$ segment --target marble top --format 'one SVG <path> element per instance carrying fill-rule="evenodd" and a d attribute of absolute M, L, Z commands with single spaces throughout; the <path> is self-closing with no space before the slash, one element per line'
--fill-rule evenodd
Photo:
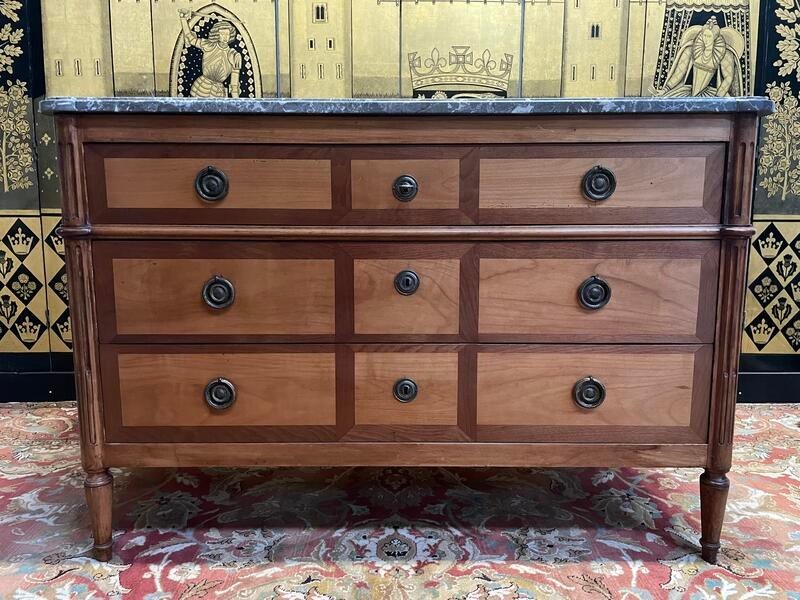
<path fill-rule="evenodd" d="M 768 114 L 774 110 L 773 102 L 764 97 L 737 97 L 705 98 L 683 97 L 672 98 L 650 97 L 600 98 L 525 98 L 436 100 L 413 99 L 213 99 L 170 97 L 53 97 L 41 101 L 40 108 L 45 113 L 203 113 L 228 114 L 398 115 L 472 115 L 599 114 L 639 113 L 646 114 L 754 112 L 760 114 Z"/>

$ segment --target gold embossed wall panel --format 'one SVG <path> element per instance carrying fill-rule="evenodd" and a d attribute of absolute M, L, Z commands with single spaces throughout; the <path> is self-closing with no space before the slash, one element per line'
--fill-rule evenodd
<path fill-rule="evenodd" d="M 749 258 L 749 278 L 745 308 L 745 334 L 743 344 L 743 353 L 793 354 L 800 351 L 800 221 L 776 222 L 760 221 L 756 223 L 757 233 Z"/>
<path fill-rule="evenodd" d="M 48 95 L 109 96 L 114 94 L 110 26 L 109 0 L 51 0 L 42 2 L 43 36 L 45 58 L 44 65 Z"/>
<path fill-rule="evenodd" d="M 43 0 L 46 65 L 49 95 L 131 95 L 349 97 L 478 96 L 482 95 L 575 96 L 743 94 L 753 90 L 756 36 L 759 0 L 239 0 Z M 701 41 L 719 45 L 721 52 L 706 60 L 692 50 Z"/>
<path fill-rule="evenodd" d="M 116 95 L 145 96 L 154 95 L 155 88 L 153 34 L 152 23 L 152 8 L 150 2 L 143 2 L 139 0 L 112 0 L 109 4 L 110 12 L 111 44 L 113 55 L 113 84 Z"/>
<path fill-rule="evenodd" d="M 152 32 L 156 95 L 210 97 L 274 97 L 277 93 L 276 64 L 276 38 L 275 5 L 273 0 L 217 0 L 213 2 L 199 2 L 195 0 L 152 1 Z"/>
<path fill-rule="evenodd" d="M 743 366 L 753 365 L 751 370 L 767 369 L 784 372 L 800 370 L 800 67 L 800 52 L 797 25 L 800 20 L 800 0 L 780 0 L 765 4 L 762 16 L 760 55 L 756 72 L 756 92 L 768 95 L 776 102 L 776 112 L 762 120 L 754 200 L 754 217 L 758 234 L 751 247 L 746 305 Z"/>
<path fill-rule="evenodd" d="M 47 302 L 45 290 L 45 276 L 43 260 L 41 222 L 38 216 L 25 217 L 0 217 L 0 353 L 49 352 L 49 337 L 47 333 Z"/>
<path fill-rule="evenodd" d="M 403 2 L 401 13 L 401 58 L 407 64 L 402 70 L 401 95 L 415 97 L 438 97 L 444 95 L 453 97 L 518 96 L 520 79 L 522 8 L 520 1 L 506 0 L 481 2 Z"/>

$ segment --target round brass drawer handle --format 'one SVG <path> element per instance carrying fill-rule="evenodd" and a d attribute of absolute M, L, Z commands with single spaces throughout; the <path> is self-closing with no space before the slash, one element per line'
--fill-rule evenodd
<path fill-rule="evenodd" d="M 420 277 L 414 270 L 402 270 L 395 276 L 394 283 L 395 290 L 400 294 L 406 296 L 412 295 L 418 290 L 420 283 Z"/>
<path fill-rule="evenodd" d="M 598 165 L 589 170 L 584 176 L 582 180 L 582 190 L 585 197 L 591 201 L 602 201 L 610 198 L 616 188 L 616 179 L 614 173 L 609 169 Z"/>
<path fill-rule="evenodd" d="M 580 407 L 586 409 L 594 409 L 601 405 L 605 399 L 606 395 L 606 389 L 603 383 L 590 375 L 579 380 L 575 385 L 573 391 L 574 401 Z"/>
<path fill-rule="evenodd" d="M 233 304 L 235 297 L 235 289 L 231 281 L 221 276 L 217 275 L 205 282 L 202 289 L 202 298 L 206 305 L 213 309 L 217 310 L 225 308 Z"/>
<path fill-rule="evenodd" d="M 412 401 L 417 397 L 418 391 L 418 386 L 414 380 L 407 378 L 403 378 L 395 382 L 393 389 L 393 394 L 396 400 L 403 403 L 407 403 Z"/>
<path fill-rule="evenodd" d="M 213 166 L 207 166 L 198 173 L 195 179 L 195 190 L 198 196 L 203 200 L 207 202 L 218 202 L 222 200 L 227 196 L 229 189 L 229 183 L 227 175 L 221 170 Z"/>
<path fill-rule="evenodd" d="M 578 289 L 578 300 L 583 307 L 590 310 L 597 310 L 605 306 L 611 300 L 611 289 L 609 284 L 602 279 L 596 276 L 592 276 L 582 282 Z"/>
<path fill-rule="evenodd" d="M 398 201 L 405 202 L 409 202 L 415 198 L 419 190 L 419 185 L 416 179 L 410 175 L 401 175 L 395 179 L 392 188 L 393 195 Z"/>
<path fill-rule="evenodd" d="M 225 378 L 220 377 L 210 380 L 204 389 L 204 397 L 206 402 L 212 409 L 219 410 L 224 410 L 230 407 L 234 403 L 236 396 L 236 392 L 234 384 Z"/>

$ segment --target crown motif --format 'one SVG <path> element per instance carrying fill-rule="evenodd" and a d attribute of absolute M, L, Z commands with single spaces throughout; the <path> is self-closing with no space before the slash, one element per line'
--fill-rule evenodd
<path fill-rule="evenodd" d="M 54 232 L 51 234 L 50 239 L 53 248 L 56 253 L 61 256 L 65 255 L 64 245 L 64 241 L 63 237 Z"/>
<path fill-rule="evenodd" d="M 783 241 L 777 239 L 771 231 L 767 237 L 767 238 L 758 240 L 758 242 L 762 256 L 766 259 L 774 259 L 778 254 L 783 244 Z"/>
<path fill-rule="evenodd" d="M 408 53 L 408 59 L 414 95 L 424 97 L 429 95 L 434 97 L 465 96 L 479 97 L 483 95 L 494 96 L 506 96 L 512 69 L 513 55 L 505 53 L 499 62 L 493 58 L 489 49 L 484 50 L 477 58 L 469 46 L 452 46 L 446 59 L 437 48 L 433 48 L 429 58 L 424 59 L 416 52 Z"/>
<path fill-rule="evenodd" d="M 71 321 L 68 317 L 63 323 L 57 323 L 56 326 L 61 337 L 65 343 L 70 344 L 72 343 Z"/>
<path fill-rule="evenodd" d="M 34 238 L 32 236 L 26 236 L 20 226 L 14 235 L 9 236 L 10 247 L 15 254 L 22 256 L 29 254 L 32 248 Z"/>
<path fill-rule="evenodd" d="M 36 324 L 31 321 L 29 316 L 26 316 L 22 323 L 16 323 L 15 325 L 18 334 L 23 343 L 30 344 L 34 343 L 38 339 L 38 335 L 41 328 L 41 324 Z"/>
<path fill-rule="evenodd" d="M 800 281 L 797 282 L 790 285 L 790 292 L 792 296 L 796 303 L 800 304 Z"/>
<path fill-rule="evenodd" d="M 768 324 L 765 318 L 762 318 L 758 325 L 751 325 L 750 329 L 753 340 L 757 345 L 764 345 L 768 343 L 775 330 L 775 327 Z"/>

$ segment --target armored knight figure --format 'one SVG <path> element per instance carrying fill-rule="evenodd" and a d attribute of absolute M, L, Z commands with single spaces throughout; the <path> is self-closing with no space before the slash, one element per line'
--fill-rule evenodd
<path fill-rule="evenodd" d="M 212 26 L 207 39 L 200 38 L 191 30 L 188 20 L 191 15 L 190 11 L 180 10 L 182 31 L 187 44 L 198 48 L 203 51 L 202 62 L 202 73 L 193 83 L 190 90 L 190 97 L 228 97 L 228 91 L 225 86 L 226 81 L 230 76 L 230 97 L 240 97 L 240 73 L 242 62 L 241 54 L 231 47 L 231 43 L 236 33 L 235 27 L 227 21 L 219 21 Z"/>
<path fill-rule="evenodd" d="M 716 17 L 712 17 L 703 25 L 690 26 L 683 34 L 675 58 L 670 68 L 662 93 L 666 96 L 734 96 L 744 94 L 744 89 L 739 61 L 745 49 L 745 42 L 742 34 L 730 27 L 719 28 Z"/>

